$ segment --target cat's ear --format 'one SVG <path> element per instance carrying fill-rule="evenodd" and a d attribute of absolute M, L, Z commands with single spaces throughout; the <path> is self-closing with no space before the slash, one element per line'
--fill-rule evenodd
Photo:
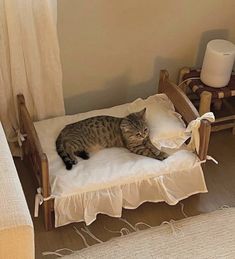
<path fill-rule="evenodd" d="M 144 109 L 136 113 L 137 116 L 144 119 L 145 117 L 146 112 L 146 108 L 144 108 Z"/>

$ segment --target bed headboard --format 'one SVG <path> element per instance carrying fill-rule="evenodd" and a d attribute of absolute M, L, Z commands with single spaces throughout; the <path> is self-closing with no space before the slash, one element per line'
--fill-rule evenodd
<path fill-rule="evenodd" d="M 160 93 L 164 93 L 167 95 L 174 105 L 175 109 L 181 114 L 184 120 L 188 123 L 197 118 L 200 116 L 199 113 L 195 107 L 189 99 L 181 89 L 175 84 L 169 80 L 169 74 L 167 70 L 161 70 L 160 72 L 160 76 L 158 92 Z M 200 130 L 199 128 L 200 134 L 200 144 L 199 153 L 198 155 L 201 160 L 205 160 L 206 159 L 209 143 L 211 128 L 211 123 L 207 120 L 202 120 L 201 123 Z"/>
<path fill-rule="evenodd" d="M 169 80 L 169 75 L 167 70 L 161 70 L 160 73 L 159 87 L 158 89 L 159 93 L 164 93 L 167 95 L 174 105 L 176 109 L 182 116 L 185 120 L 188 123 L 200 116 L 196 108 L 182 90 L 175 84 Z"/>

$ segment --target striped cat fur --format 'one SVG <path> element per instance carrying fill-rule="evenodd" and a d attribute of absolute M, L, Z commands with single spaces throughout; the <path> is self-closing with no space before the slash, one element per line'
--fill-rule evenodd
<path fill-rule="evenodd" d="M 149 130 L 145 118 L 146 108 L 138 112 L 129 114 L 129 115 L 123 118 L 119 118 L 110 116 L 98 116 L 86 119 L 66 126 L 60 133 L 56 141 L 56 148 L 59 155 L 65 164 L 67 170 L 72 169 L 73 165 L 77 163 L 77 156 L 85 159 L 89 159 L 89 153 L 97 151 L 101 149 L 115 147 L 124 147 L 133 153 L 161 160 L 165 159 L 167 155 L 156 148 L 151 142 L 149 136 Z"/>

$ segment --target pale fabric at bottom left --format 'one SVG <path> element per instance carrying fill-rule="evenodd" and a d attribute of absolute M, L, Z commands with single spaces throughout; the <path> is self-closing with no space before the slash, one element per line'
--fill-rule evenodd
<path fill-rule="evenodd" d="M 34 232 L 33 225 L 23 192 L 14 164 L 4 133 L 3 129 L 0 122 L 0 198 L 0 258 L 7 259 L 30 259 L 34 258 Z"/>

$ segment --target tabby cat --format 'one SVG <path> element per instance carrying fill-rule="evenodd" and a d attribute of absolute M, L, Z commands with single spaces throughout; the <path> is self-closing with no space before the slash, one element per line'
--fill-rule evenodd
<path fill-rule="evenodd" d="M 73 165 L 77 163 L 76 155 L 84 159 L 89 159 L 89 153 L 95 151 L 106 148 L 117 147 L 124 147 L 133 153 L 161 160 L 165 159 L 167 155 L 156 148 L 151 142 L 149 138 L 149 131 L 145 119 L 146 108 L 138 112 L 130 114 L 124 118 L 120 118 L 108 116 L 99 116 L 86 119 L 66 126 L 60 133 L 56 141 L 56 148 L 58 153 L 64 162 L 67 170 L 71 169 Z"/>

